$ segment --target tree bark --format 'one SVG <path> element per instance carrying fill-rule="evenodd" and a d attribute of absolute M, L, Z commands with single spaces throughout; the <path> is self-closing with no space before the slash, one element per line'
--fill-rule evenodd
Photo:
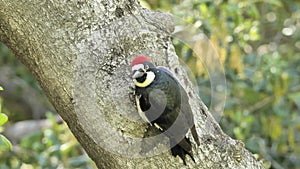
<path fill-rule="evenodd" d="M 171 69 L 186 88 L 190 96 L 190 101 L 197 120 L 197 130 L 200 137 L 201 146 L 193 148 L 196 164 L 189 159 L 187 168 L 263 168 L 261 163 L 256 160 L 250 152 L 245 149 L 243 143 L 232 139 L 223 133 L 197 95 L 193 90 L 184 70 L 181 68 L 170 40 L 170 35 L 174 28 L 172 16 L 162 12 L 152 12 L 141 7 L 136 0 L 105 0 L 99 1 L 93 0 L 89 1 L 83 0 L 66 0 L 62 1 L 52 0 L 43 1 L 39 0 L 0 0 L 0 40 L 6 44 L 15 54 L 19 60 L 27 66 L 39 83 L 49 99 L 83 147 L 99 168 L 180 168 L 184 167 L 181 160 L 172 156 L 168 151 L 155 155 L 141 155 L 140 147 L 144 143 L 140 141 L 145 131 L 146 125 L 140 122 L 131 95 L 130 63 L 131 59 L 137 55 L 146 55 L 152 58 L 157 65 L 163 65 Z"/>

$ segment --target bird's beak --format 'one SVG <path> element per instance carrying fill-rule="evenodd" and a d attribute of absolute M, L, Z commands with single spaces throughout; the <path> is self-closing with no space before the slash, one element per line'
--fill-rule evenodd
<path fill-rule="evenodd" d="M 136 71 L 132 74 L 132 79 L 136 79 L 143 76 L 145 73 L 146 72 L 138 70 Z"/>

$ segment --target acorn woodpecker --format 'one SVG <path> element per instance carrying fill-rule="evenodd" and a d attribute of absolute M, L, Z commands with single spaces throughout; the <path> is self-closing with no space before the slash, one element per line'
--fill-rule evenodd
<path fill-rule="evenodd" d="M 132 78 L 135 85 L 135 99 L 138 112 L 141 117 L 144 121 L 157 128 L 159 131 L 164 133 L 170 140 L 171 151 L 172 155 L 176 157 L 178 155 L 183 161 L 186 166 L 185 157 L 187 153 L 195 163 L 192 153 L 192 146 L 190 140 L 185 136 L 190 129 L 195 142 L 199 145 L 199 140 L 194 123 L 193 114 L 188 101 L 188 96 L 184 89 L 170 71 L 163 67 L 157 66 L 157 67 L 152 63 L 151 59 L 145 56 L 138 56 L 131 62 L 132 72 Z"/>

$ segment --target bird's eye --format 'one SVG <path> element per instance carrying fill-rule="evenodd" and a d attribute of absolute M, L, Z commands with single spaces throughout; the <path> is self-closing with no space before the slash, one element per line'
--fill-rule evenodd
<path fill-rule="evenodd" d="M 148 70 L 149 69 L 149 65 L 145 65 L 145 70 Z"/>

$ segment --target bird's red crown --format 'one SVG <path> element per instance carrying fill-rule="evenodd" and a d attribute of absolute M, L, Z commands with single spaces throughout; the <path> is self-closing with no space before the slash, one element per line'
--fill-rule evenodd
<path fill-rule="evenodd" d="M 145 56 L 139 56 L 135 57 L 132 61 L 131 64 L 132 67 L 138 64 L 143 64 L 145 61 L 152 62 L 151 59 Z"/>

